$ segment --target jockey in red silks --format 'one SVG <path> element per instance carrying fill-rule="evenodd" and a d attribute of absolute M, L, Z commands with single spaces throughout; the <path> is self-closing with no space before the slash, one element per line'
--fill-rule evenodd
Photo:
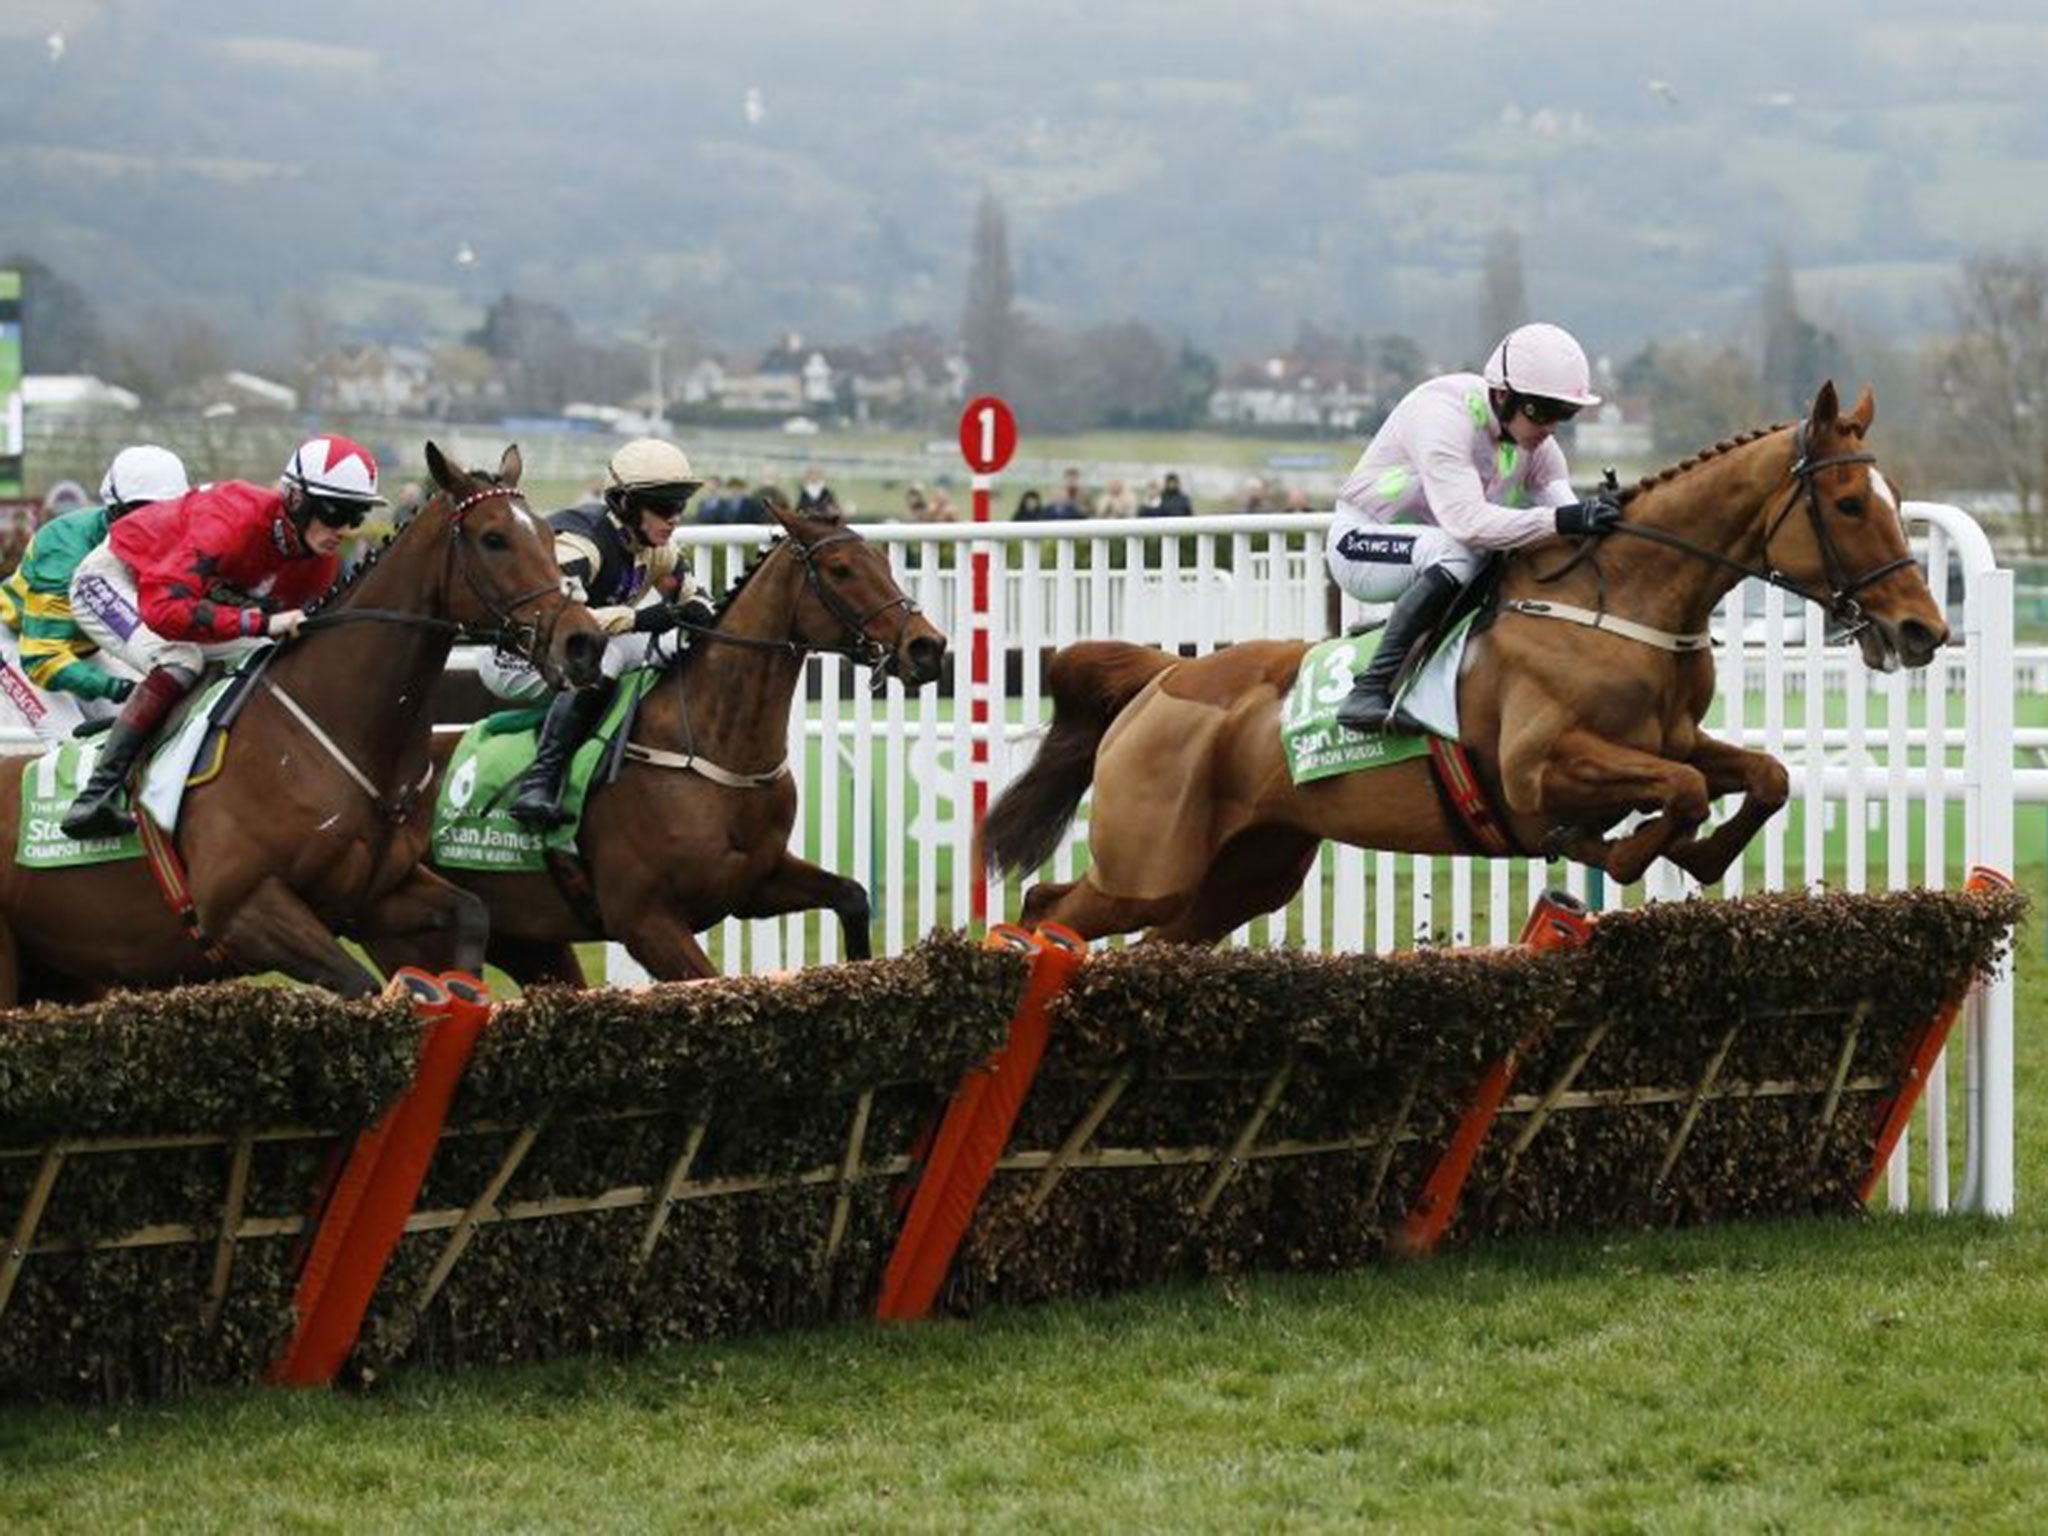
<path fill-rule="evenodd" d="M 79 624 L 101 648 L 143 676 L 110 729 L 90 779 L 63 820 L 63 832 L 73 838 L 107 837 L 133 828 L 118 801 L 127 776 L 154 730 L 196 682 L 208 659 L 234 657 L 269 639 L 287 639 L 302 623 L 305 606 L 331 587 L 339 571 L 339 544 L 383 498 L 377 496 L 377 466 L 368 451 L 348 438 L 330 434 L 312 438 L 295 450 L 275 488 L 235 480 L 214 484 L 132 514 L 114 525 L 107 542 L 81 564 L 72 582 L 72 607 Z"/>

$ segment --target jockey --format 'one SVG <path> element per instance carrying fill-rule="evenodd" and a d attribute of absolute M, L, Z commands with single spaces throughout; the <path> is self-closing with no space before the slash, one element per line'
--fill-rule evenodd
<path fill-rule="evenodd" d="M 111 718 L 136 687 L 134 676 L 108 669 L 98 658 L 96 643 L 80 629 L 70 606 L 70 584 L 77 567 L 107 536 L 109 526 L 140 507 L 185 496 L 189 488 L 185 467 L 176 454 L 155 444 L 126 447 L 115 456 L 100 485 L 100 505 L 69 512 L 40 528 L 23 551 L 17 570 L 0 587 L 0 684 L 45 745 L 56 745 L 84 721 Z"/>
<path fill-rule="evenodd" d="M 1455 373 L 1425 381 L 1402 398 L 1365 450 L 1339 493 L 1325 555 L 1328 573 L 1345 592 L 1364 602 L 1395 602 L 1373 658 L 1336 712 L 1342 725 L 1362 733 L 1384 730 L 1393 714 L 1393 686 L 1407 651 L 1435 625 L 1480 565 L 1480 552 L 1519 547 L 1557 536 L 1603 535 L 1622 517 L 1619 499 L 1607 490 L 1577 501 L 1554 432 L 1585 406 L 1597 404 L 1584 351 L 1570 333 L 1554 325 L 1533 322 L 1514 329 L 1495 348 L 1479 374 Z"/>
<path fill-rule="evenodd" d="M 711 605 L 697 593 L 694 578 L 670 540 L 691 497 L 703 483 L 680 448 L 664 440 L 643 437 L 626 443 L 609 460 L 602 504 L 575 508 L 551 515 L 556 555 L 573 597 L 588 604 L 610 637 L 602 663 L 602 681 L 591 689 L 565 689 L 552 700 L 539 736 L 534 762 L 522 779 L 508 813 L 529 826 L 552 827 L 567 821 L 561 802 L 571 758 L 600 722 L 623 672 L 647 664 L 657 639 L 688 624 L 707 625 L 715 618 Z M 649 591 L 672 576 L 678 581 L 677 605 L 640 602 Z"/>
<path fill-rule="evenodd" d="M 239 656 L 267 638 L 288 639 L 304 620 L 303 606 L 325 592 L 337 576 L 339 544 L 379 503 L 375 462 L 362 446 L 339 435 L 321 435 L 296 448 L 275 488 L 234 480 L 211 485 L 116 523 L 106 544 L 83 561 L 72 584 L 72 602 L 81 626 L 103 649 L 143 677 L 111 728 L 89 781 L 63 820 L 63 832 L 73 838 L 114 836 L 134 825 L 116 802 L 129 771 L 155 728 L 196 682 L 207 659 Z"/>

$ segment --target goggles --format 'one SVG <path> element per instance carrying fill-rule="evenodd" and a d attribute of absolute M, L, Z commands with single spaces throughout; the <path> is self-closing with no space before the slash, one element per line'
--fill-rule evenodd
<path fill-rule="evenodd" d="M 1575 404 L 1539 396 L 1520 396 L 1518 407 L 1521 413 L 1533 422 L 1542 425 L 1558 425 L 1570 421 L 1579 413 L 1580 407 Z"/>
<path fill-rule="evenodd" d="M 369 509 L 367 504 L 359 501 L 326 498 L 310 492 L 305 492 L 305 502 L 309 517 L 332 529 L 350 530 L 362 527 Z"/>

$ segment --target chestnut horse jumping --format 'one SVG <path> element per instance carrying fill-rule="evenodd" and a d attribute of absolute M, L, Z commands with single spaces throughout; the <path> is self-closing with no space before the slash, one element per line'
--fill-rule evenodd
<path fill-rule="evenodd" d="M 64 869 L 23 869 L 15 863 L 25 758 L 0 759 L 0 1004 L 95 995 L 109 986 L 155 986 L 272 969 L 353 997 L 376 992 L 378 980 L 336 940 L 341 932 L 373 944 L 400 936 L 434 968 L 476 969 L 482 962 L 487 916 L 480 902 L 426 870 L 429 695 L 458 633 L 474 633 L 517 648 L 555 678 L 595 679 L 604 639 L 588 609 L 565 596 L 549 530 L 516 489 L 522 461 L 508 448 L 495 476 L 468 473 L 429 443 L 425 455 L 437 491 L 378 558 L 329 598 L 269 664 L 232 727 L 219 774 L 187 792 L 176 832 L 199 924 L 221 955 L 208 954 L 178 920 L 141 859 Z"/>
<path fill-rule="evenodd" d="M 672 981 L 716 974 L 695 935 L 729 916 L 755 919 L 826 907 L 838 916 L 848 958 L 868 958 L 870 901 L 863 885 L 799 858 L 787 848 L 799 797 L 786 763 L 790 709 L 809 652 L 835 652 L 919 686 L 938 677 L 947 641 L 896 583 L 885 552 L 834 516 L 773 510 L 785 534 L 723 597 L 714 626 L 700 630 L 640 705 L 618 778 L 592 789 L 577 835 L 588 890 L 573 902 L 551 872 L 442 871 L 447 878 L 482 897 L 491 912 L 489 958 L 523 984 L 544 979 L 583 983 L 573 942 L 616 939 L 656 978 Z M 437 742 L 437 760 L 444 765 L 456 742 Z"/>
<path fill-rule="evenodd" d="M 1807 420 L 1727 441 L 1628 489 L 1623 524 L 1597 546 L 1540 545 L 1514 555 L 1498 586 L 1499 615 L 1469 643 L 1458 687 L 1460 730 L 1483 787 L 1520 850 L 1576 859 L 1628 884 L 1661 855 L 1704 883 L 1716 881 L 1788 795 L 1788 773 L 1775 758 L 1714 739 L 1699 727 L 1714 694 L 1714 658 L 1701 639 L 1715 605 L 1743 576 L 1761 576 L 1826 607 L 1875 669 L 1925 666 L 1948 637 L 1947 625 L 1910 554 L 1897 502 L 1863 443 L 1875 408 L 1869 391 L 1844 415 L 1832 382 L 1820 390 Z M 1036 884 L 1024 899 L 1023 922 L 1059 921 L 1090 937 L 1149 929 L 1153 938 L 1208 943 L 1292 899 L 1323 838 L 1374 849 L 1445 855 L 1470 851 L 1439 798 L 1427 758 L 1296 786 L 1284 765 L 1277 718 L 1307 647 L 1299 642 L 1252 642 L 1189 660 L 1135 644 L 1090 641 L 1062 649 L 1049 668 L 1055 720 L 1032 765 L 992 807 L 983 832 L 984 855 L 995 870 L 1034 871 L 1046 861 L 1092 781 L 1091 868 L 1078 882 Z M 1746 797 L 1735 814 L 1702 836 L 1713 799 L 1739 791 Z M 1658 634 L 1647 639 L 1589 626 L 1596 613 Z M 1605 835 L 1630 812 L 1655 813 L 1624 837 Z"/>

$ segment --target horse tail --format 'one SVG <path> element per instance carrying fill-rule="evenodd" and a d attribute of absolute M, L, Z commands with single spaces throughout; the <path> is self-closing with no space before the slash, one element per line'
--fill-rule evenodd
<path fill-rule="evenodd" d="M 1055 708 L 1052 724 L 1030 767 L 1002 793 L 988 813 L 981 830 L 983 857 L 995 873 L 1035 871 L 1051 857 L 1091 783 L 1098 748 L 1111 723 L 1151 679 L 1180 659 L 1155 648 L 1118 641 L 1086 641 L 1064 647 L 1055 654 L 1046 673 Z"/>

